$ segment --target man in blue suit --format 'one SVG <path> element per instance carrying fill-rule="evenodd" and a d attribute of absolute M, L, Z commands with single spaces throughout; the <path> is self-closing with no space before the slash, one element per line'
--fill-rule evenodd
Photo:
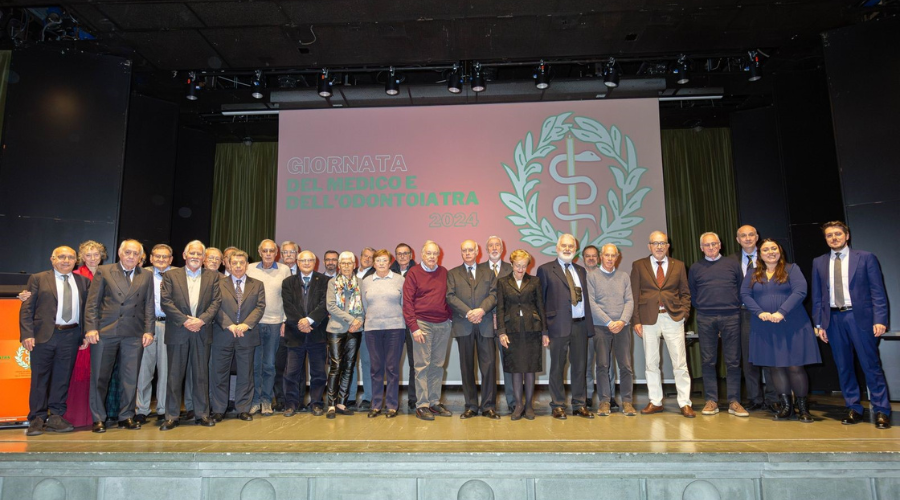
<path fill-rule="evenodd" d="M 860 402 L 860 392 L 854 369 L 854 352 L 864 372 L 870 395 L 870 402 L 875 415 L 875 424 L 878 429 L 889 429 L 891 411 L 885 378 L 878 353 L 878 339 L 886 332 L 888 321 L 888 310 L 884 284 L 880 266 L 876 256 L 868 252 L 849 249 L 848 244 L 850 237 L 849 228 L 839 220 L 823 224 L 823 234 L 832 251 L 815 259 L 813 265 L 812 295 L 813 299 L 813 320 L 816 334 L 823 342 L 831 343 L 841 387 L 849 412 L 841 424 L 850 425 L 862 421 L 864 410 Z"/>

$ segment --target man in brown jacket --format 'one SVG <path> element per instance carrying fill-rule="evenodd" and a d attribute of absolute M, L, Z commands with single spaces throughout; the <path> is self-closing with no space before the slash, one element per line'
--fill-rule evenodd
<path fill-rule="evenodd" d="M 683 262 L 668 257 L 669 244 L 666 233 L 656 231 L 650 234 L 649 243 L 650 256 L 636 261 L 632 264 L 631 281 L 635 305 L 632 322 L 635 333 L 642 338 L 645 355 L 646 377 L 650 402 L 640 413 L 651 414 L 663 411 L 662 401 L 663 395 L 660 368 L 660 339 L 665 340 L 672 363 L 679 407 L 683 416 L 690 418 L 695 417 L 690 398 L 690 379 L 686 362 L 684 322 L 689 313 L 691 303 L 687 272 Z"/>

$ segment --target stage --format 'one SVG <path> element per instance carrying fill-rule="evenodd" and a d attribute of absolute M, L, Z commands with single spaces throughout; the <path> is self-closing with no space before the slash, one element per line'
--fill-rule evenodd
<path fill-rule="evenodd" d="M 150 423 L 138 432 L 112 428 L 102 435 L 85 430 L 26 438 L 22 429 L 0 430 L 2 499 L 42 498 L 152 499 L 307 498 L 311 499 L 376 498 L 522 498 L 667 498 L 816 499 L 900 499 L 900 427 L 879 431 L 872 424 L 840 425 L 841 399 L 833 396 L 813 396 L 815 423 L 774 422 L 766 412 L 755 412 L 748 418 L 731 417 L 724 408 L 718 415 L 685 419 L 667 402 L 665 414 L 629 417 L 619 413 L 591 420 L 570 416 L 565 422 L 552 419 L 542 390 L 537 420 L 491 420 L 481 417 L 460 421 L 462 399 L 456 391 L 446 391 L 453 417 L 424 422 L 404 412 L 394 419 L 368 419 L 363 412 L 330 420 L 303 412 L 291 418 L 255 416 L 253 423 L 228 418 L 211 429 L 188 424 L 164 433 Z M 635 407 L 646 405 L 646 396 L 638 393 Z"/>

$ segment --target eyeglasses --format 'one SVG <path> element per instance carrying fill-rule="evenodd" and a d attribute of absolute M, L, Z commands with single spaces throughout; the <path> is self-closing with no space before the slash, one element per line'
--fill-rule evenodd
<path fill-rule="evenodd" d="M 649 243 L 650 245 L 651 246 L 659 248 L 668 246 L 670 244 L 667 242 L 660 242 L 656 241 L 658 242 L 651 242 Z"/>
<path fill-rule="evenodd" d="M 411 251 L 406 251 L 404 252 L 397 252 L 396 255 L 399 256 L 407 256 L 411 255 Z"/>
<path fill-rule="evenodd" d="M 289 251 L 282 251 L 281 253 L 286 256 L 293 255 L 297 255 L 298 252 L 296 251 L 291 250 Z"/>

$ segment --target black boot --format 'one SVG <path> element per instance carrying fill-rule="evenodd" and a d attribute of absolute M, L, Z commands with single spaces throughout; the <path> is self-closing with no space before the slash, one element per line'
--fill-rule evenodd
<path fill-rule="evenodd" d="M 799 416 L 799 420 L 803 423 L 812 423 L 814 420 L 809 412 L 808 403 L 808 397 L 798 397 L 796 400 L 797 409 Z"/>
<path fill-rule="evenodd" d="M 782 394 L 779 396 L 781 408 L 779 412 L 775 415 L 774 420 L 788 420 L 793 419 L 794 415 L 792 395 Z"/>

